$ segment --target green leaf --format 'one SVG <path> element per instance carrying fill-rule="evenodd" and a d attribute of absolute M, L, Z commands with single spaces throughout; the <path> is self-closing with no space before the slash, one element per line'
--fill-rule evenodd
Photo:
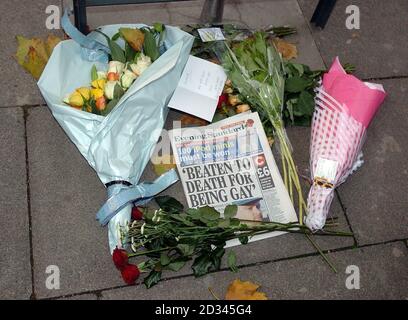
<path fill-rule="evenodd" d="M 111 57 L 113 61 L 119 61 L 123 63 L 127 62 L 126 61 L 124 52 L 122 49 L 116 42 L 112 40 L 105 34 L 99 30 L 94 30 L 97 32 L 101 34 L 105 37 L 111 52 Z"/>
<path fill-rule="evenodd" d="M 182 255 L 185 256 L 190 256 L 194 253 L 195 249 L 195 247 L 194 245 L 186 244 L 178 244 L 177 247 Z"/>
<path fill-rule="evenodd" d="M 202 218 L 211 221 L 217 220 L 220 218 L 220 214 L 217 210 L 212 207 L 206 206 L 202 207 L 201 207 L 198 209 Z"/>
<path fill-rule="evenodd" d="M 171 218 L 176 220 L 182 223 L 186 226 L 191 226 L 191 227 L 195 226 L 195 224 L 187 219 L 187 215 L 184 214 L 184 217 L 183 214 L 173 214 L 172 213 Z"/>
<path fill-rule="evenodd" d="M 95 65 L 93 65 L 91 69 L 91 81 L 94 81 L 98 79 L 97 69 Z"/>
<path fill-rule="evenodd" d="M 228 228 L 230 225 L 230 219 L 220 219 L 218 223 L 218 227 L 223 228 Z"/>
<path fill-rule="evenodd" d="M 199 277 L 204 275 L 211 271 L 213 264 L 210 257 L 207 252 L 195 258 L 193 263 L 192 268 L 195 277 Z"/>
<path fill-rule="evenodd" d="M 244 245 L 248 243 L 249 239 L 248 236 L 242 236 L 238 238 L 240 242 L 240 243 Z"/>
<path fill-rule="evenodd" d="M 195 220 L 199 220 L 201 216 L 199 209 L 195 208 L 189 208 L 185 211 L 187 215 L 191 218 Z"/>
<path fill-rule="evenodd" d="M 227 261 L 228 266 L 231 270 L 233 272 L 238 272 L 238 267 L 237 269 L 236 263 L 237 261 L 235 252 L 231 250 L 228 254 Z"/>
<path fill-rule="evenodd" d="M 160 256 L 160 263 L 163 267 L 164 266 L 168 265 L 171 261 L 166 252 L 162 252 Z"/>
<path fill-rule="evenodd" d="M 119 100 L 124 94 L 124 90 L 117 82 L 114 88 L 113 97 L 114 100 Z"/>
<path fill-rule="evenodd" d="M 112 36 L 111 40 L 114 41 L 118 40 L 120 36 L 120 33 L 118 32 Z"/>
<path fill-rule="evenodd" d="M 231 218 L 235 217 L 238 208 L 237 205 L 229 205 L 225 207 L 224 212 L 223 214 L 225 219 Z"/>
<path fill-rule="evenodd" d="M 159 271 L 152 270 L 149 274 L 144 280 L 144 284 L 145 284 L 147 288 L 150 288 L 156 284 L 161 280 L 162 273 L 163 272 Z"/>
<path fill-rule="evenodd" d="M 133 63 L 137 63 L 137 61 L 141 54 L 141 52 L 136 52 L 133 60 Z"/>
<path fill-rule="evenodd" d="M 306 91 L 302 91 L 300 94 L 299 98 L 296 105 L 295 104 L 294 112 L 295 116 L 304 116 L 304 115 L 308 116 L 312 116 L 314 109 L 315 106 L 314 99 L 313 95 Z"/>
<path fill-rule="evenodd" d="M 119 101 L 119 99 L 112 99 L 106 106 L 104 110 L 102 112 L 101 110 L 101 115 L 105 116 L 110 113 L 110 112 L 116 105 Z"/>
<path fill-rule="evenodd" d="M 169 196 L 156 196 L 154 199 L 160 208 L 169 213 L 177 213 L 183 211 L 184 207 L 178 200 Z"/>
<path fill-rule="evenodd" d="M 153 27 L 155 31 L 160 33 L 161 32 L 164 30 L 164 25 L 161 23 L 156 22 L 156 23 L 153 24 Z"/>
<path fill-rule="evenodd" d="M 176 272 L 180 270 L 185 266 L 186 262 L 186 260 L 177 260 L 172 262 L 166 267 L 169 269 Z"/>
<path fill-rule="evenodd" d="M 115 42 L 111 40 L 109 40 L 108 43 L 111 53 L 112 60 L 115 61 L 119 61 L 123 63 L 126 63 L 126 59 L 125 54 L 121 47 Z"/>
<path fill-rule="evenodd" d="M 153 63 L 160 55 L 159 50 L 156 41 L 153 34 L 150 30 L 146 29 L 143 30 L 145 36 L 143 50 L 144 48 L 144 54 L 150 57 Z"/>
<path fill-rule="evenodd" d="M 240 220 L 236 218 L 232 218 L 231 220 L 230 218 L 230 225 L 233 226 L 237 226 L 241 224 L 241 221 Z"/>
<path fill-rule="evenodd" d="M 129 62 L 133 62 L 135 58 L 136 54 L 136 52 L 126 41 L 125 44 L 125 53 L 126 61 Z"/>
<path fill-rule="evenodd" d="M 204 251 L 198 256 L 196 258 L 193 263 L 192 267 L 194 275 L 198 277 L 202 276 L 210 272 L 219 270 L 221 264 L 221 260 L 225 252 L 224 246 L 220 246 L 210 252 Z"/>
<path fill-rule="evenodd" d="M 212 123 L 214 123 L 224 119 L 228 117 L 225 114 L 218 112 L 216 113 L 215 114 L 212 120 Z"/>
<path fill-rule="evenodd" d="M 295 93 L 300 92 L 304 90 L 309 86 L 310 82 L 307 80 L 298 76 L 293 76 L 295 77 L 288 78 L 285 83 L 285 90 L 286 92 Z"/>

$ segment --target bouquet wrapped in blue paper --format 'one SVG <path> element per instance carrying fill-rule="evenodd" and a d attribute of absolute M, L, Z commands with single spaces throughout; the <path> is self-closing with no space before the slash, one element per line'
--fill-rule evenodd
<path fill-rule="evenodd" d="M 119 236 L 119 227 L 129 223 L 133 203 L 140 205 L 147 202 L 156 194 L 179 179 L 174 171 L 170 171 L 152 183 L 138 184 L 141 175 L 150 158 L 151 154 L 160 135 L 168 112 L 167 104 L 176 87 L 190 52 L 194 38 L 178 28 L 157 24 L 151 28 L 145 25 L 109 25 L 101 27 L 86 36 L 73 27 L 67 15 L 63 15 L 62 24 L 65 31 L 72 39 L 63 41 L 56 46 L 38 82 L 38 86 L 53 115 L 68 136 L 98 175 L 107 188 L 108 200 L 97 214 L 97 218 L 102 225 L 109 224 L 109 244 L 111 253 L 116 246 L 122 246 Z"/>

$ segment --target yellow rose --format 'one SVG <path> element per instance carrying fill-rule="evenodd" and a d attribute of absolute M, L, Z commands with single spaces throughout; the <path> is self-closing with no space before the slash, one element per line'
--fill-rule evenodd
<path fill-rule="evenodd" d="M 96 100 L 104 95 L 104 91 L 102 89 L 96 88 L 95 89 L 91 89 L 91 96 Z"/>
<path fill-rule="evenodd" d="M 76 91 L 70 95 L 69 100 L 69 104 L 73 107 L 77 108 L 81 108 L 84 104 L 84 100 L 81 94 L 77 91 Z"/>
<path fill-rule="evenodd" d="M 238 105 L 236 108 L 236 113 L 239 113 L 237 114 L 241 113 L 246 112 L 250 110 L 250 106 L 247 104 L 240 104 L 242 105 Z"/>
<path fill-rule="evenodd" d="M 104 88 L 106 81 L 105 79 L 100 79 L 92 81 L 91 86 L 92 84 L 92 87 L 96 89 L 100 89 L 104 90 Z"/>
<path fill-rule="evenodd" d="M 85 100 L 89 100 L 90 98 L 90 89 L 86 87 L 81 87 L 76 90 Z"/>

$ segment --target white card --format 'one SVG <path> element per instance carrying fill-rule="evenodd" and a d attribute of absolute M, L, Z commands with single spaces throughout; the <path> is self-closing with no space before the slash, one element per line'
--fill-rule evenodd
<path fill-rule="evenodd" d="M 221 29 L 219 28 L 213 27 L 215 28 L 203 28 L 197 29 L 198 32 L 202 41 L 204 42 L 217 41 L 221 40 L 225 40 L 225 38 L 223 34 Z"/>
<path fill-rule="evenodd" d="M 315 178 L 318 177 L 326 180 L 330 183 L 333 183 L 335 179 L 337 173 L 338 163 L 337 161 L 329 160 L 330 159 L 319 158 L 317 163 L 315 175 L 314 174 Z"/>
<path fill-rule="evenodd" d="M 171 108 L 182 111 L 209 121 L 211 121 L 215 113 L 219 97 L 221 94 L 225 84 L 227 76 L 222 66 L 213 63 L 193 56 L 190 56 L 184 69 L 177 87 L 168 105 Z"/>

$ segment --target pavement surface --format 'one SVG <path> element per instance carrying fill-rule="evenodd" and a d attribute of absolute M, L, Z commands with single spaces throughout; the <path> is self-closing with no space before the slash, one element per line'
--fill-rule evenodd
<path fill-rule="evenodd" d="M 406 98 L 408 93 L 407 0 L 358 0 L 351 2 L 360 9 L 361 18 L 359 31 L 346 29 L 346 9 L 351 1 L 339 0 L 331 18 L 323 31 L 308 24 L 318 0 L 225 1 L 224 22 L 239 23 L 255 29 L 269 24 L 296 26 L 299 32 L 288 39 L 297 45 L 300 53 L 298 60 L 315 68 L 327 68 L 335 56 L 357 66 L 356 76 L 382 83 L 389 95 L 370 127 L 364 149 L 365 165 L 338 189 L 331 210 L 331 215 L 339 218 L 339 229 L 353 231 L 353 238 L 315 238 L 336 266 L 339 273 L 334 273 L 323 261 L 312 245 L 302 235 L 286 235 L 236 248 L 239 266 L 238 274 L 230 273 L 224 265 L 221 271 L 196 279 L 188 268 L 174 274 L 165 274 L 163 282 L 149 290 L 139 283 L 134 286 L 125 286 L 108 253 L 106 229 L 100 228 L 95 220 L 95 213 L 105 200 L 105 188 L 48 111 L 33 79 L 20 68 L 12 57 L 16 47 L 15 35 L 44 36 L 51 32 L 61 35 L 61 30 L 46 30 L 47 6 L 54 5 L 62 9 L 72 1 L 42 0 L 0 1 L 0 9 L 3 13 L 0 23 L 3 32 L 0 41 L 0 65 L 4 76 L 0 78 L 1 95 L 0 102 L 0 286 L 0 299 L 212 299 L 209 287 L 220 297 L 224 296 L 228 284 L 235 278 L 259 283 L 270 299 L 408 299 L 408 167 L 407 163 L 408 113 Z M 203 1 L 188 1 L 181 3 L 88 8 L 88 21 L 91 28 L 104 24 L 135 22 L 151 23 L 156 21 L 176 25 L 198 22 Z M 301 172 L 306 172 L 308 165 L 309 128 L 288 128 L 288 134 L 292 142 L 297 163 Z M 46 280 L 56 265 L 60 270 L 60 289 L 47 289 Z M 359 289 L 348 289 L 348 278 L 358 268 L 360 277 Z M 168 194 L 185 199 L 179 183 L 168 190 Z M 153 180 L 155 175 L 149 163 L 143 175 L 143 180 Z M 171 113 L 169 120 L 177 117 L 177 113 Z"/>

